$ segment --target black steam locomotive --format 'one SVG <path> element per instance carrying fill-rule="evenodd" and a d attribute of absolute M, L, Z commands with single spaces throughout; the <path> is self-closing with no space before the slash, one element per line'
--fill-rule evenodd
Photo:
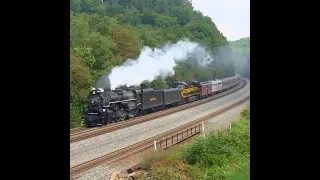
<path fill-rule="evenodd" d="M 134 89 L 122 89 L 118 88 L 113 91 L 106 91 L 103 89 L 97 89 L 93 88 L 90 93 L 88 100 L 88 106 L 85 110 L 85 118 L 87 126 L 93 126 L 106 124 L 122 120 L 129 116 L 133 116 L 137 115 L 139 105 L 141 104 L 139 98 L 141 91 Z"/>
<path fill-rule="evenodd" d="M 92 89 L 88 98 L 88 106 L 85 110 L 85 124 L 88 126 L 97 126 L 116 122 L 124 120 L 124 119 L 141 115 L 154 111 L 167 108 L 171 106 L 177 105 L 180 101 L 180 88 L 173 88 L 158 90 L 153 89 L 146 86 L 142 84 L 140 87 L 127 87 L 117 88 L 113 91 L 101 89 Z"/>

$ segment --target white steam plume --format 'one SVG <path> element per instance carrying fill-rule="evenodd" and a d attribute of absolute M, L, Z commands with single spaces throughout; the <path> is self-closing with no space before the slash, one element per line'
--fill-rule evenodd
<path fill-rule="evenodd" d="M 120 85 L 128 84 L 128 86 L 133 85 L 138 85 L 145 80 L 151 81 L 155 79 L 155 77 L 160 76 L 165 77 L 169 75 L 174 75 L 174 67 L 176 66 L 176 62 L 186 61 L 189 57 L 193 56 L 197 60 L 199 65 L 203 67 L 210 63 L 213 59 L 205 49 L 201 47 L 198 43 L 191 42 L 187 40 L 181 40 L 174 44 L 168 44 L 158 49 L 156 47 L 153 51 L 150 47 L 144 47 L 138 59 L 136 60 L 128 59 L 122 66 L 114 67 L 108 77 L 108 79 L 110 82 L 110 88 L 114 89 Z"/>

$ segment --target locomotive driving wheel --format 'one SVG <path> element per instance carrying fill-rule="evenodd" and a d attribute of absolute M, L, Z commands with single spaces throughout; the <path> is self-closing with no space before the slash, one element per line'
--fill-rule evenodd
<path fill-rule="evenodd" d="M 122 121 L 126 118 L 127 114 L 125 110 L 122 108 L 118 111 L 119 118 L 118 121 Z"/>

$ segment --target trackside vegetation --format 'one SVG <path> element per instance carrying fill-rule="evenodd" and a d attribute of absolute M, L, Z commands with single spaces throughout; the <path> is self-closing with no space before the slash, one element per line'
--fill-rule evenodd
<path fill-rule="evenodd" d="M 226 130 L 219 130 L 210 132 L 206 137 L 196 137 L 192 143 L 183 145 L 170 152 L 164 151 L 155 151 L 144 156 L 142 160 L 142 168 L 148 170 L 155 180 L 169 180 L 173 179 L 184 180 L 244 180 L 250 180 L 250 107 L 249 107 L 241 112 L 242 118 L 232 123 L 232 129 L 230 132 Z M 140 178 L 141 180 L 145 178 Z"/>

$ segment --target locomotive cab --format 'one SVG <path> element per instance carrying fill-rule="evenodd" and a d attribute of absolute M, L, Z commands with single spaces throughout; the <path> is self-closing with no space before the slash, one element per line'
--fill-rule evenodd
<path fill-rule="evenodd" d="M 179 89 L 189 88 L 190 86 L 186 83 L 182 81 L 174 81 L 174 83 L 170 86 L 173 88 L 181 88 Z"/>

